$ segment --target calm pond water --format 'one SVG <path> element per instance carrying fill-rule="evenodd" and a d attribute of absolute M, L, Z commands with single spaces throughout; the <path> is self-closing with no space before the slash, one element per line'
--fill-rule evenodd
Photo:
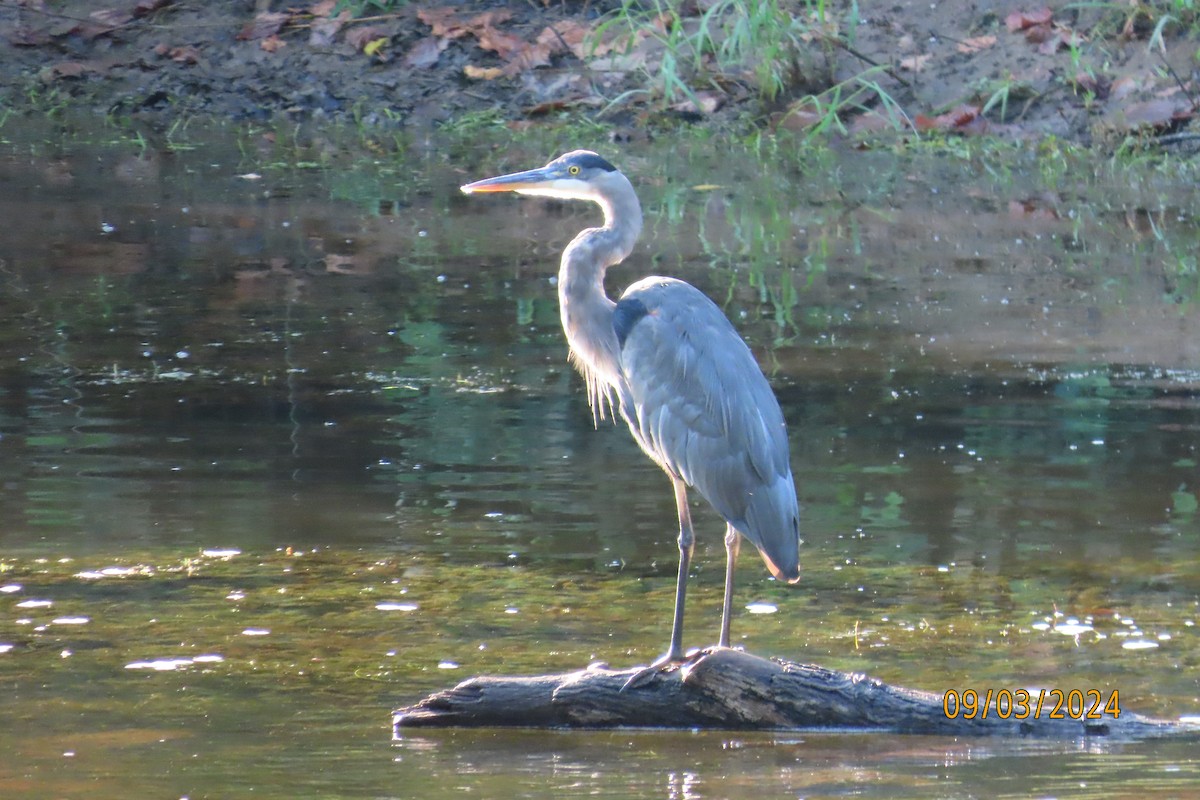
<path fill-rule="evenodd" d="M 627 266 L 611 271 L 613 292 L 652 270 L 692 281 L 723 305 L 761 359 L 786 411 L 804 520 L 803 581 L 781 587 L 744 554 L 733 638 L 754 652 L 820 663 L 927 690 L 1041 687 L 1119 692 L 1121 708 L 1172 718 L 1200 713 L 1200 229 L 1194 165 L 1079 163 L 1046 144 L 989 154 L 977 146 L 939 155 L 815 151 L 795 145 L 543 143 L 520 152 L 413 142 L 403 157 L 367 158 L 333 138 L 216 133 L 197 148 L 148 147 L 113 134 L 26 130 L 9 121 L 0 131 L 0 287 L 0 797 L 666 797 L 1181 797 L 1200 785 L 1195 743 L 1084 744 L 817 733 L 445 731 L 390 737 L 390 709 L 472 675 L 568 670 L 602 658 L 617 667 L 652 660 L 666 644 L 675 571 L 674 515 L 668 483 L 619 427 L 593 428 L 580 382 L 566 362 L 553 282 L 559 250 L 595 212 L 533 199 L 461 197 L 463 181 L 539 164 L 568 147 L 594 146 L 632 174 L 647 210 L 646 236 Z M 697 505 L 699 545 L 690 598 L 689 646 L 716 638 L 724 557 L 720 521 Z"/>

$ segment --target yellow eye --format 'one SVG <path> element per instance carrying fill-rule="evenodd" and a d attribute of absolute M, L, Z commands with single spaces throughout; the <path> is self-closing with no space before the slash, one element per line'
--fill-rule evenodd
<path fill-rule="evenodd" d="M 568 168 L 569 175 L 578 175 L 580 172 L 580 167 L 576 165 L 573 165 Z"/>

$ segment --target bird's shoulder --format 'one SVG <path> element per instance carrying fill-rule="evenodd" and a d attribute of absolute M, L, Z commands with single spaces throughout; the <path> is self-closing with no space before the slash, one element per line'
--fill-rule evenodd
<path fill-rule="evenodd" d="M 664 305 L 681 303 L 710 306 L 719 313 L 719 309 L 708 296 L 692 285 L 680 279 L 662 276 L 647 276 L 630 285 L 621 296 L 620 301 L 640 302 L 650 308 L 657 308 Z"/>
<path fill-rule="evenodd" d="M 624 293 L 614 309 L 613 324 L 620 346 L 621 371 L 634 412 L 639 415 L 665 413 L 687 420 L 695 430 L 718 436 L 748 425 L 758 426 L 758 420 L 765 415 L 772 426 L 783 424 L 778 404 L 752 352 L 720 308 L 697 288 L 674 278 L 650 277 L 637 282 Z"/>
<path fill-rule="evenodd" d="M 710 336 L 740 338 L 723 312 L 707 295 L 687 282 L 671 277 L 652 276 L 642 279 L 627 288 L 614 308 L 614 326 L 622 348 L 635 326 L 648 316 L 661 333 L 688 330 Z"/>

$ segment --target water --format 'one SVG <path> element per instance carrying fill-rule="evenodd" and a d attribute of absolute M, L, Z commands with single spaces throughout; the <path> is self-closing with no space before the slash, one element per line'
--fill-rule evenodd
<path fill-rule="evenodd" d="M 459 197 L 460 182 L 541 163 L 551 152 L 463 152 L 449 144 L 372 163 L 327 138 L 289 144 L 244 134 L 169 153 L 123 142 L 88 144 L 9 127 L 0 166 L 6 232 L 0 244 L 0 710 L 0 797 L 437 797 L 441 796 L 890 797 L 1179 795 L 1198 778 L 1193 745 L 979 742 L 878 735 L 487 731 L 422 732 L 391 741 L 390 709 L 474 674 L 513 674 L 648 662 L 665 646 L 676 566 L 669 484 L 619 428 L 593 429 L 580 382 L 566 362 L 552 279 L 558 251 L 594 213 L 530 199 Z M 803 582 L 778 587 L 750 554 L 743 559 L 733 638 L 755 652 L 808 660 L 934 691 L 1035 686 L 1119 691 L 1122 708 L 1174 718 L 1200 710 L 1198 469 L 1200 417 L 1200 286 L 1194 177 L 1151 164 L 1094 167 L 1046 152 L 940 155 L 758 153 L 644 146 L 612 155 L 635 178 L 648 213 L 646 238 L 628 267 L 612 271 L 613 290 L 652 270 L 688 279 L 717 299 L 756 350 L 786 410 L 804 515 Z M 697 506 L 700 541 L 689 606 L 689 646 L 716 636 L 724 555 L 719 521 Z"/>

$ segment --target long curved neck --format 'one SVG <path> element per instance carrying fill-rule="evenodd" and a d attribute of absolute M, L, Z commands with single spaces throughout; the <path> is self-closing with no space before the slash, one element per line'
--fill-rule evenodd
<path fill-rule="evenodd" d="M 620 379 L 619 347 L 612 323 L 614 303 L 605 294 L 604 279 L 606 268 L 621 262 L 632 250 L 642 227 L 642 214 L 640 204 L 632 187 L 625 177 L 616 172 L 606 185 L 603 199 L 596 200 L 604 212 L 603 227 L 585 229 L 576 236 L 563 252 L 558 279 L 561 323 L 571 348 L 573 360 L 587 381 L 591 405 L 596 418 L 605 416 L 603 400 L 611 406 L 611 390 Z"/>

